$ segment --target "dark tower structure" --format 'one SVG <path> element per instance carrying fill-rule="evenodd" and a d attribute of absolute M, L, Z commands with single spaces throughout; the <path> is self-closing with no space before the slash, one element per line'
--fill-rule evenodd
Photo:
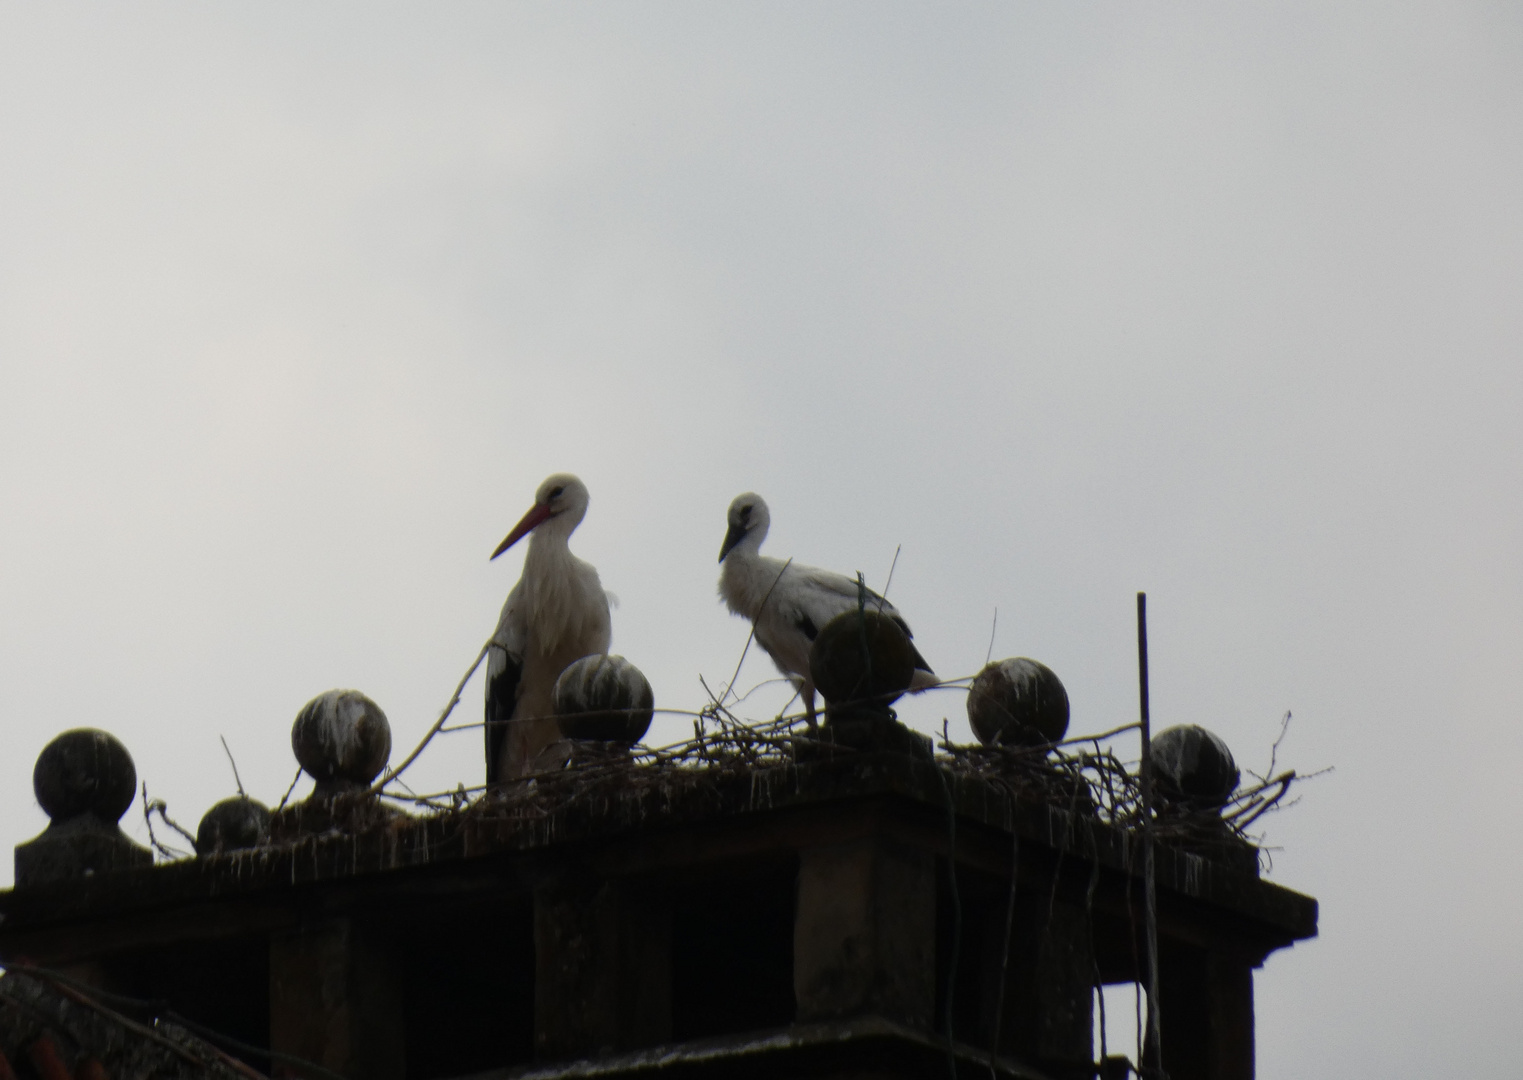
<path fill-rule="evenodd" d="M 570 747 L 571 767 L 505 798 L 413 815 L 386 808 L 365 791 L 369 778 L 330 770 L 326 795 L 278 812 L 267 828 L 248 808 L 228 810 L 201 857 L 156 865 L 116 828 L 126 753 L 75 745 L 63 780 L 38 766 L 53 826 L 17 852 L 17 887 L 0 895 L 0 954 L 15 978 L 49 981 L 145 1025 L 170 1014 L 260 1074 L 381 1080 L 588 1077 L 990 1077 L 1059 1080 L 1125 1075 L 1127 1062 L 1099 1061 L 1093 1019 L 1097 987 L 1148 980 L 1139 831 L 1106 822 L 1077 787 L 1055 796 L 942 756 L 885 714 L 836 708 L 814 737 L 779 729 L 663 764 L 638 763 L 617 747 Z M 1227 839 L 1216 846 L 1175 842 L 1164 829 L 1155 855 L 1162 1068 L 1172 1080 L 1250 1080 L 1254 1072 L 1253 972 L 1273 952 L 1316 934 L 1316 901 L 1260 879 L 1254 853 Z"/>

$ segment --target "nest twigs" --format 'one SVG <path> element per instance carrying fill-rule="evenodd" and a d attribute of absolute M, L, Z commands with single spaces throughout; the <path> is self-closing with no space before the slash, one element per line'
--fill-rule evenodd
<path fill-rule="evenodd" d="M 1101 745 L 1105 734 L 1072 740 L 1055 746 L 957 745 L 943 740 L 939 748 L 944 762 L 959 774 L 976 776 L 996 783 L 1016 801 L 1045 804 L 1087 814 L 1102 823 L 1127 830 L 1141 827 L 1143 809 L 1136 763 L 1123 761 L 1110 749 Z M 1252 774 L 1257 782 L 1238 790 L 1221 806 L 1199 806 L 1183 801 L 1163 802 L 1155 820 L 1155 835 L 1163 842 L 1189 846 L 1200 843 L 1218 843 L 1225 839 L 1263 849 L 1263 839 L 1249 830 L 1264 814 L 1296 804 L 1286 798 L 1296 783 L 1323 773 L 1302 774 L 1289 769 L 1260 778 Z"/>
<path fill-rule="evenodd" d="M 1140 792 L 1136 777 L 1114 753 L 1091 738 L 1089 749 L 1072 749 L 1063 746 L 959 745 L 943 740 L 940 748 L 945 762 L 958 774 L 975 776 L 998 784 L 1018 801 L 1047 804 L 1085 813 L 1104 823 L 1126 828 L 1140 820 Z"/>
<path fill-rule="evenodd" d="M 692 738 L 662 747 L 616 745 L 582 741 L 572 744 L 565 762 L 490 789 L 480 786 L 401 799 L 422 809 L 494 819 L 543 819 L 582 801 L 599 799 L 614 792 L 659 794 L 680 788 L 713 787 L 724 779 L 750 775 L 753 771 L 792 763 L 801 744 L 812 742 L 802 715 L 782 716 L 766 722 L 749 724 L 711 695 L 711 703 L 693 717 Z M 830 750 L 851 751 L 828 743 L 816 743 Z"/>
<path fill-rule="evenodd" d="M 1298 778 L 1295 770 L 1288 770 L 1283 773 L 1237 793 L 1222 810 L 1222 818 L 1240 831 L 1245 830 L 1263 814 L 1276 808 Z"/>
<path fill-rule="evenodd" d="M 693 737 L 661 747 L 572 742 L 556 765 L 496 787 L 467 787 L 425 795 L 386 793 L 388 797 L 434 813 L 493 819 L 544 820 L 579 803 L 604 801 L 616 794 L 667 797 L 680 791 L 717 790 L 719 784 L 799 761 L 801 749 L 814 756 L 856 752 L 822 737 L 800 713 L 752 723 L 736 711 L 749 695 L 717 694 L 700 679 L 709 700 L 699 711 L 660 710 L 691 717 Z M 1107 741 L 1139 727 L 1134 722 L 1103 732 L 1038 746 L 954 744 L 943 727 L 937 762 L 956 776 L 980 779 L 998 786 L 1014 804 L 1042 804 L 1127 831 L 1141 828 L 1144 813 L 1136 761 L 1121 759 Z M 1194 805 L 1186 801 L 1162 799 L 1153 823 L 1159 840 L 1188 849 L 1217 850 L 1222 844 L 1245 845 L 1264 851 L 1263 839 L 1248 832 L 1264 815 L 1297 802 L 1287 797 L 1296 782 L 1318 775 L 1276 769 L 1276 752 L 1285 734 L 1288 714 L 1270 756 L 1270 768 L 1219 806 Z M 962 689 L 952 680 L 943 689 Z"/>

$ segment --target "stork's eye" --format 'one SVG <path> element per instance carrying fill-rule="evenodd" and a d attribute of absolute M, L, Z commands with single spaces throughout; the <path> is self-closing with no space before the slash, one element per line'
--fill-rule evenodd
<path fill-rule="evenodd" d="M 563 494 L 565 490 L 563 486 L 557 486 L 550 491 L 549 496 L 552 499 L 558 498 Z"/>
<path fill-rule="evenodd" d="M 741 520 L 744 521 L 748 520 L 752 511 L 752 507 L 746 506 L 741 509 L 740 516 Z"/>

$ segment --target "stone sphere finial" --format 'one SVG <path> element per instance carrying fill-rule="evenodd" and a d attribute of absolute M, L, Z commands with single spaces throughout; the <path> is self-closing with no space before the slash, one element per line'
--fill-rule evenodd
<path fill-rule="evenodd" d="M 51 819 L 48 826 L 38 837 L 15 846 L 15 882 L 18 890 L 49 882 L 80 879 L 111 871 L 152 866 L 153 853 L 125 836 L 117 823 L 136 795 L 137 779 L 133 759 L 123 744 L 108 732 L 83 727 L 58 734 L 40 753 L 33 771 L 33 788 L 39 804 Z"/>
<path fill-rule="evenodd" d="M 196 855 L 203 857 L 223 852 L 257 847 L 268 835 L 271 813 L 265 805 L 242 794 L 219 801 L 208 810 L 201 820 L 196 833 L 195 845 Z"/>
<path fill-rule="evenodd" d="M 821 628 L 811 647 L 809 656 L 811 679 L 827 703 L 827 714 L 835 707 L 844 706 L 854 711 L 887 712 L 890 705 L 910 688 L 916 668 L 916 652 L 907 634 L 893 618 L 871 607 L 839 614 Z"/>
<path fill-rule="evenodd" d="M 55 737 L 41 752 L 34 767 L 33 786 L 38 803 L 54 822 L 63 822 L 89 813 L 109 824 L 115 824 L 130 806 L 136 793 L 137 777 L 132 757 L 121 741 L 106 731 L 90 728 L 67 730 Z"/>
<path fill-rule="evenodd" d="M 1017 657 L 990 663 L 976 676 L 969 689 L 966 706 L 971 727 L 982 744 L 1037 747 L 1062 741 L 1068 727 L 1070 708 L 1066 689 L 1053 671 L 1039 661 Z"/>
<path fill-rule="evenodd" d="M 291 737 L 293 751 L 300 765 L 316 782 L 315 798 L 328 798 L 343 792 L 368 787 L 386 765 L 391 751 L 391 733 L 386 716 L 375 702 L 356 690 L 330 690 L 307 703 L 298 714 L 292 728 Z"/>
<path fill-rule="evenodd" d="M 1208 729 L 1195 725 L 1181 725 L 1166 729 L 1152 738 L 1151 753 L 1158 789 L 1165 800 L 1188 806 L 1211 809 L 1222 807 L 1239 785 L 1240 774 L 1230 750 L 1222 739 Z"/>
<path fill-rule="evenodd" d="M 622 656 L 597 654 L 581 658 L 564 669 L 552 689 L 553 710 L 563 737 L 577 740 L 611 742 L 629 746 L 639 741 L 648 730 L 653 714 L 653 691 L 647 679 L 639 669 Z"/>

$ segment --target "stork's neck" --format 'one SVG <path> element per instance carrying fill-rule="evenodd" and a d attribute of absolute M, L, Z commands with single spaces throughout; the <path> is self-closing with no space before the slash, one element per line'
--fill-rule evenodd
<path fill-rule="evenodd" d="M 584 639 L 601 627 L 606 639 L 608 605 L 595 568 L 571 553 L 567 543 L 571 528 L 555 529 L 556 519 L 551 519 L 531 534 L 519 588 L 523 589 L 523 604 L 531 622 L 536 628 L 535 651 L 549 654 L 566 641 Z"/>
<path fill-rule="evenodd" d="M 759 616 L 763 603 L 778 581 L 780 575 L 787 564 L 782 560 L 760 555 L 759 550 L 761 538 L 753 533 L 748 535 L 727 554 L 721 570 L 720 593 L 732 612 L 754 619 Z"/>
<path fill-rule="evenodd" d="M 542 578 L 546 575 L 554 576 L 565 573 L 564 567 L 578 561 L 569 549 L 569 537 L 578 522 L 566 522 L 562 516 L 548 520 L 535 529 L 530 535 L 525 561 L 525 576 Z"/>
<path fill-rule="evenodd" d="M 753 523 L 731 550 L 727 556 L 726 561 L 738 554 L 744 557 L 755 558 L 759 556 L 759 550 L 769 531 L 770 522 L 763 516 L 761 519 Z"/>

